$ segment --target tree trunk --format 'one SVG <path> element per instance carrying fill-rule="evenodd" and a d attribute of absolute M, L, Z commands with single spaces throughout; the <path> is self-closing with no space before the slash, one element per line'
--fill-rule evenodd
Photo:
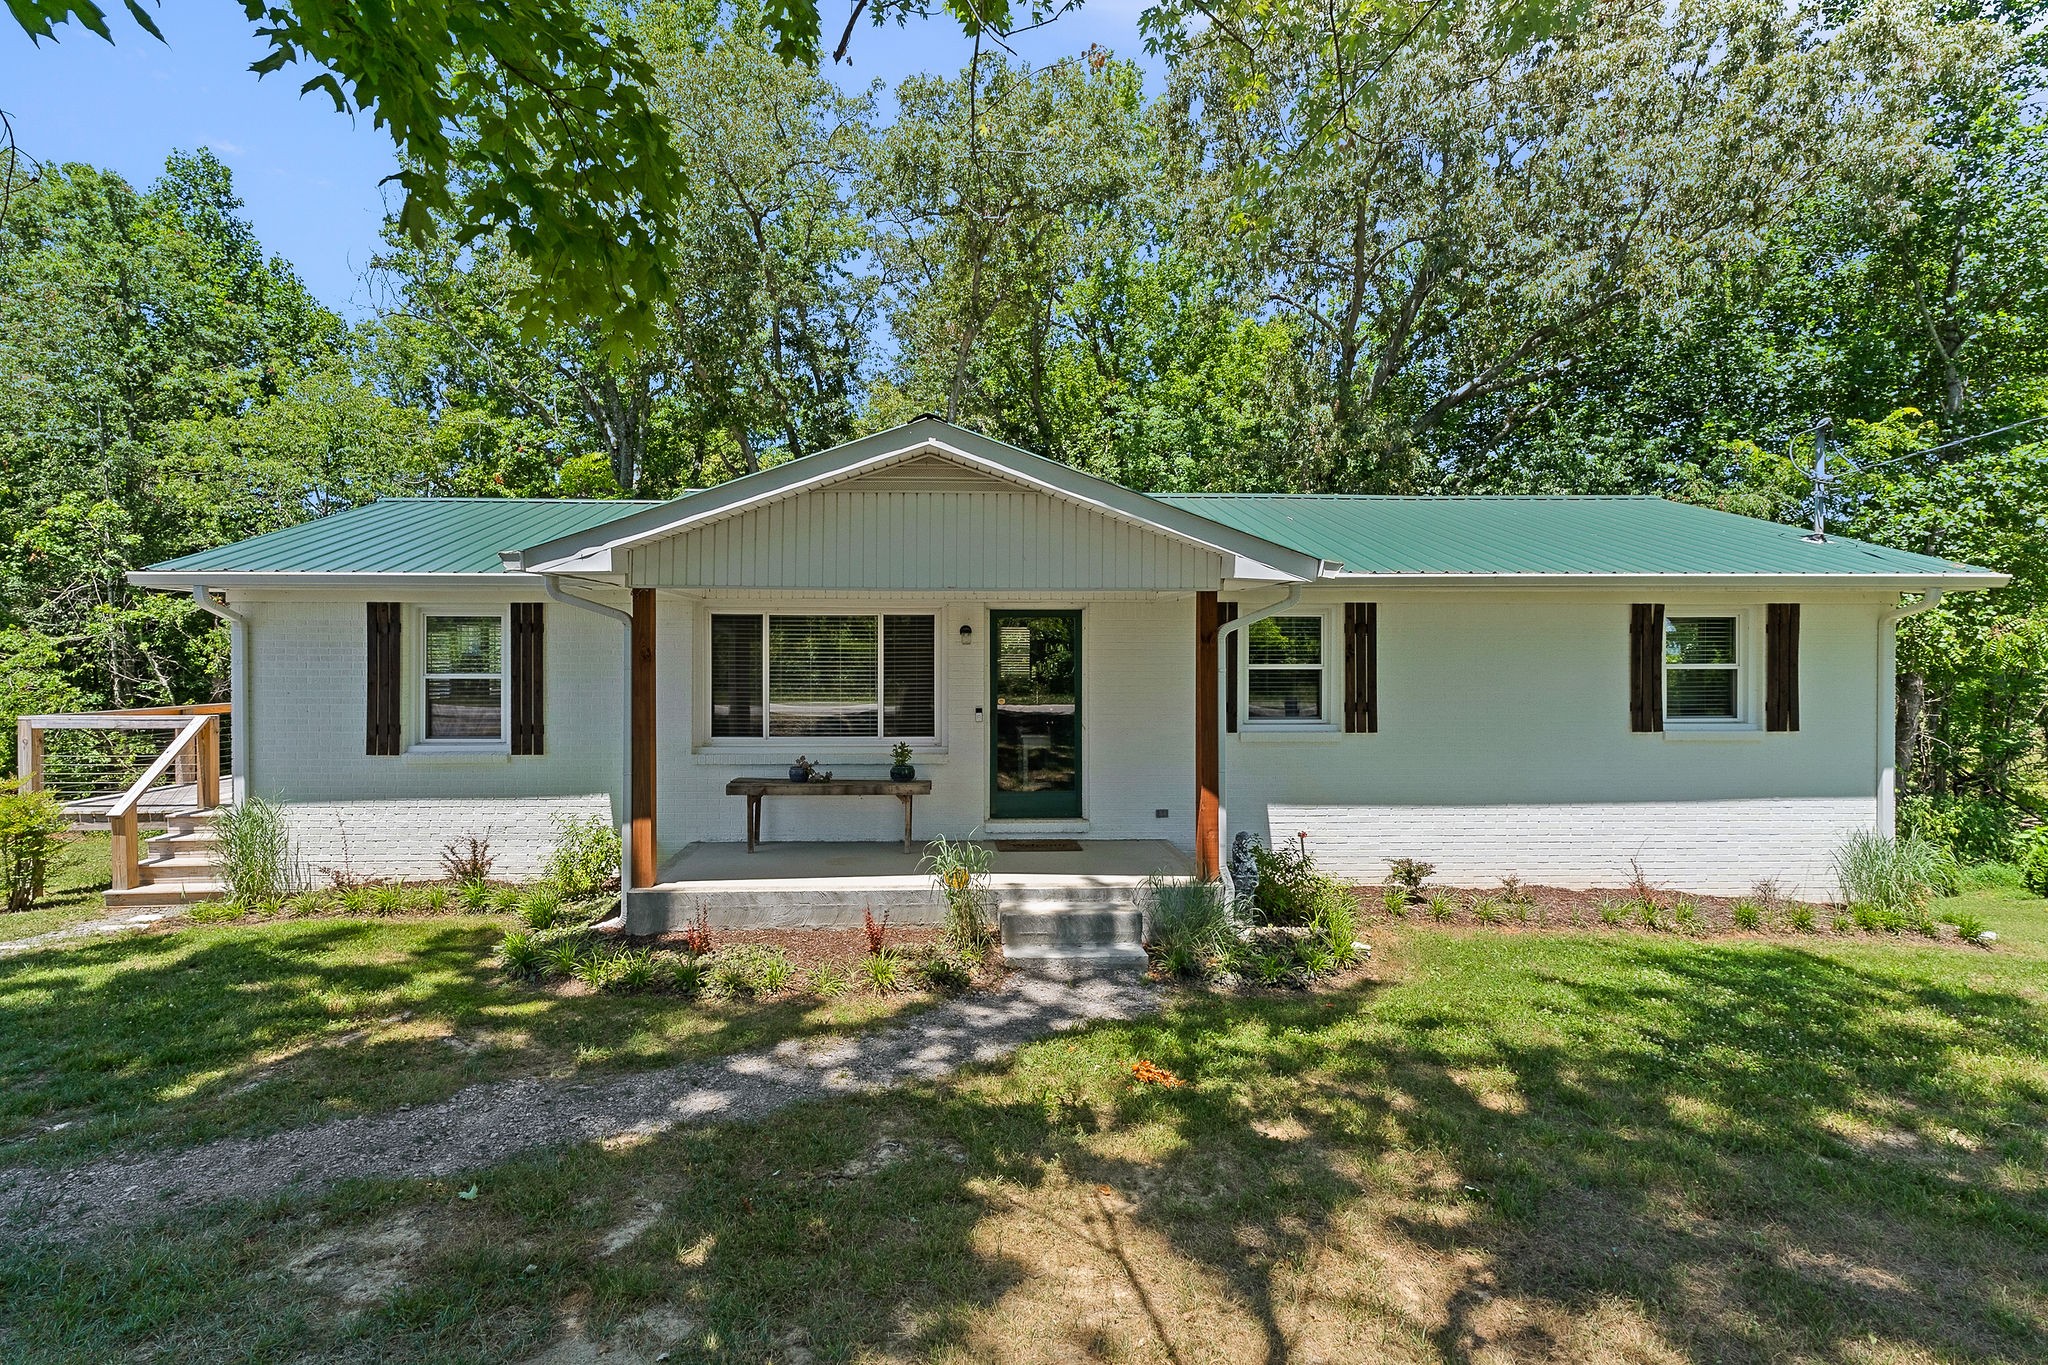
<path fill-rule="evenodd" d="M 1924 784 L 1914 772 L 1915 760 L 1922 747 L 1926 700 L 1925 677 L 1918 672 L 1908 672 L 1900 677 L 1896 705 L 1896 738 L 1895 761 L 1901 790 L 1922 788 Z"/>

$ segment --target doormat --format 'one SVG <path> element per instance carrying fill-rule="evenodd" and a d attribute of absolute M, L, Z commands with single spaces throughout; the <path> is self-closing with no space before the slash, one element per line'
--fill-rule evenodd
<path fill-rule="evenodd" d="M 1081 852 L 1083 847 L 1078 841 L 1069 839 L 1043 839 L 1039 840 L 997 840 L 992 844 L 996 852 Z"/>

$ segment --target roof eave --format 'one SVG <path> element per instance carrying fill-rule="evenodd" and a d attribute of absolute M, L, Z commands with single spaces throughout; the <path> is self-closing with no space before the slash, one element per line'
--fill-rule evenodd
<path fill-rule="evenodd" d="M 2010 584 L 2011 576 L 1989 570 L 1930 574 L 1791 572 L 1724 573 L 1528 572 L 1340 572 L 1333 575 L 1333 581 L 1348 584 L 1381 584 L 1409 587 L 1563 587 L 1593 589 L 1629 587 L 1672 587 L 1722 589 L 1787 587 L 1839 590 L 1919 592 L 1939 587 L 1954 591 L 1989 590 Z"/>
<path fill-rule="evenodd" d="M 403 590 L 474 589 L 510 585 L 529 586 L 537 583 L 536 575 L 520 572 L 438 573 L 319 571 L 242 571 L 197 569 L 165 570 L 151 569 L 132 571 L 125 576 L 131 585 L 142 588 L 187 591 L 196 585 L 217 588 L 296 588 L 326 590 L 344 589 Z"/>

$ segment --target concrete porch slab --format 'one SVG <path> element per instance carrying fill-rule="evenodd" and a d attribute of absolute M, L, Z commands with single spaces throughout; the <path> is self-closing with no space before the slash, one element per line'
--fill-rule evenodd
<path fill-rule="evenodd" d="M 867 910 L 904 924 L 937 923 L 943 918 L 943 903 L 915 852 L 906 855 L 894 844 L 845 842 L 766 843 L 750 855 L 742 843 L 699 843 L 686 846 L 661 866 L 659 883 L 630 893 L 625 926 L 629 933 L 653 933 L 688 926 L 701 910 L 715 927 L 859 927 Z M 1192 857 L 1165 840 L 1082 841 L 1078 851 L 996 852 L 990 880 L 1000 911 L 1036 906 L 1130 904 L 1147 878 L 1192 876 Z"/>

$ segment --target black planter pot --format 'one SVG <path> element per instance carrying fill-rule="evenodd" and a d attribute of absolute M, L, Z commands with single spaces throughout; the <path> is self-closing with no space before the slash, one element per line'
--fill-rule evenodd
<path fill-rule="evenodd" d="M 788 769 L 789 780 L 796 782 L 803 782 L 808 780 L 808 773 L 802 766 L 793 765 Z"/>
<path fill-rule="evenodd" d="M 907 764 L 897 764 L 890 767 L 890 780 L 901 782 L 913 780 L 917 774 L 913 765 Z"/>

